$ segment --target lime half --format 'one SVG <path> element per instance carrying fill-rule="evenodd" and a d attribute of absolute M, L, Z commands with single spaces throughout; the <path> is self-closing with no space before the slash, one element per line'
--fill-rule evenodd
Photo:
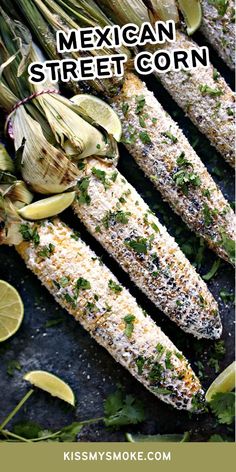
<path fill-rule="evenodd" d="M 114 110 L 106 103 L 100 99 L 92 95 L 84 94 L 80 94 L 73 97 L 71 101 L 82 108 L 87 115 L 93 119 L 97 123 L 103 127 L 108 133 L 113 135 L 116 141 L 120 141 L 122 133 L 122 127 L 121 122 L 118 116 Z"/>
<path fill-rule="evenodd" d="M 57 397 L 66 402 L 74 406 L 75 406 L 75 397 L 73 392 L 69 385 L 62 380 L 58 377 L 48 372 L 44 371 L 31 371 L 24 375 L 24 380 L 29 381 L 33 385 L 51 394 L 52 396 Z"/>
<path fill-rule="evenodd" d="M 206 393 L 206 402 L 210 402 L 213 396 L 217 393 L 224 393 L 232 391 L 235 387 L 236 367 L 236 363 L 235 361 L 231 364 L 222 372 L 219 375 L 213 382 L 208 389 Z"/>
<path fill-rule="evenodd" d="M 71 205 L 75 197 L 75 192 L 69 192 L 67 193 L 60 194 L 40 200 L 29 205 L 25 206 L 18 211 L 19 215 L 25 219 L 30 220 L 38 220 L 55 216 L 62 212 Z"/>
<path fill-rule="evenodd" d="M 23 319 L 24 311 L 24 307 L 20 296 L 16 289 L 5 281 L 0 280 L 0 342 L 4 341 L 9 338 L 16 333 Z"/>
<path fill-rule="evenodd" d="M 187 27 L 187 35 L 191 35 L 200 27 L 202 19 L 202 9 L 201 4 L 199 0 L 178 0 L 178 4 L 181 11 L 184 17 Z"/>
<path fill-rule="evenodd" d="M 160 435 L 162 434 L 152 435 L 148 435 L 136 434 L 126 433 L 126 438 L 128 442 L 136 443 L 139 442 L 188 442 L 189 440 L 189 433 L 187 432 L 188 433 L 184 433 L 184 435 L 174 434 Z"/>

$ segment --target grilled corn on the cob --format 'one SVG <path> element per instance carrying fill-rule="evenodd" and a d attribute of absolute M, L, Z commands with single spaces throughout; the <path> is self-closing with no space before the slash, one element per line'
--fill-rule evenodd
<path fill-rule="evenodd" d="M 32 242 L 24 242 L 17 246 L 17 250 L 25 261 L 29 269 L 33 271 L 52 294 L 62 307 L 66 308 L 82 325 L 120 364 L 128 369 L 130 373 L 159 398 L 179 409 L 199 410 L 203 394 L 200 384 L 183 355 L 163 333 L 150 317 L 144 313 L 135 300 L 126 289 L 122 287 L 110 271 L 101 262 L 85 243 L 65 225 L 57 220 L 35 226 L 37 233 L 37 246 Z M 49 252 L 44 248 L 50 248 Z"/>
<path fill-rule="evenodd" d="M 154 96 L 147 88 L 133 73 L 126 74 L 122 88 L 118 96 L 112 100 L 112 106 L 119 115 L 123 124 L 124 141 L 130 153 L 145 173 L 152 181 L 172 207 L 182 218 L 192 230 L 198 233 L 207 240 L 209 246 L 215 250 L 222 259 L 229 260 L 229 256 L 222 241 L 222 232 L 230 239 L 234 240 L 235 222 L 234 213 L 199 158 L 178 126 L 163 109 Z"/>
<path fill-rule="evenodd" d="M 157 306 L 183 329 L 197 337 L 218 338 L 221 333 L 221 324 L 217 304 L 208 290 L 205 284 L 178 247 L 174 240 L 167 232 L 136 191 L 119 172 L 108 168 L 103 163 L 91 158 L 84 171 L 84 176 L 79 185 L 78 196 L 73 206 L 76 213 L 91 233 L 118 262 L 136 284 Z"/>
<path fill-rule="evenodd" d="M 235 155 L 235 144 L 234 121 L 235 112 L 234 103 L 234 95 L 232 91 L 225 81 L 211 65 L 208 67 L 199 67 L 190 71 L 181 70 L 177 72 L 173 71 L 162 74 L 157 74 L 161 82 L 181 108 L 185 111 L 186 114 L 199 129 L 204 134 L 207 136 L 211 143 L 223 156 L 230 165 L 234 167 Z M 188 50 L 196 45 L 193 41 L 189 39 L 182 33 L 177 33 L 176 42 L 166 44 L 163 49 L 169 50 L 173 49 L 181 49 Z"/>
<path fill-rule="evenodd" d="M 202 0 L 203 15 L 201 31 L 217 51 L 220 56 L 232 70 L 234 70 L 235 64 L 235 2 L 231 0 L 220 3 L 210 1 L 206 0 Z"/>

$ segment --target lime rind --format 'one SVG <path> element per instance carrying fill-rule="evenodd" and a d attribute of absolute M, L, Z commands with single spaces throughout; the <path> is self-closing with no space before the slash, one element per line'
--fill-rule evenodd
<path fill-rule="evenodd" d="M 93 95 L 83 94 L 79 94 L 72 97 L 71 101 L 82 108 L 88 116 L 101 126 L 119 142 L 121 138 L 122 134 L 122 125 L 120 120 L 117 114 L 112 107 L 102 100 Z"/>
<path fill-rule="evenodd" d="M 68 384 L 58 377 L 48 372 L 38 370 L 40 371 L 31 371 L 25 374 L 24 379 L 32 384 L 32 385 L 45 391 L 53 396 L 58 398 L 68 403 L 73 406 L 75 406 L 75 396 L 71 388 Z"/>
<path fill-rule="evenodd" d="M 69 192 L 67 193 L 59 194 L 40 200 L 29 205 L 25 206 L 18 211 L 19 215 L 25 219 L 35 221 L 33 220 L 38 220 L 55 216 L 62 212 L 71 205 L 75 197 L 75 192 Z"/>
<path fill-rule="evenodd" d="M 213 396 L 217 393 L 226 393 L 231 391 L 235 388 L 236 368 L 236 361 L 235 361 L 229 365 L 225 370 L 218 375 L 218 376 L 212 383 L 208 389 L 206 393 L 206 402 L 210 402 Z"/>
<path fill-rule="evenodd" d="M 0 281 L 0 342 L 5 341 L 15 334 L 18 330 L 22 322 L 24 315 L 24 306 L 21 298 L 17 290 L 11 285 L 5 281 L 1 280 Z"/>
<path fill-rule="evenodd" d="M 193 1 L 185 0 L 178 0 L 178 5 L 180 10 L 184 17 L 187 27 L 187 33 L 190 37 L 200 26 L 202 21 L 202 9 L 201 2 L 198 0 L 191 0 Z"/>

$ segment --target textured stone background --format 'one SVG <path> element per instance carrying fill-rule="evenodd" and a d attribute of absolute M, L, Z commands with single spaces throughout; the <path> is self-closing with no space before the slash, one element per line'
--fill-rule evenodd
<path fill-rule="evenodd" d="M 109 356 L 64 310 L 59 307 L 33 274 L 25 267 L 24 263 L 12 248 L 0 247 L 0 278 L 10 282 L 19 290 L 25 305 L 25 316 L 22 326 L 14 337 L 0 345 L 0 423 L 28 389 L 22 378 L 25 372 L 35 369 L 43 369 L 54 373 L 69 383 L 76 394 L 77 406 L 75 410 L 48 395 L 38 391 L 30 399 L 14 421 L 30 420 L 39 423 L 42 427 L 57 430 L 73 421 L 101 416 L 103 412 L 103 402 L 107 395 L 115 390 L 117 384 L 122 384 L 127 392 L 135 395 L 143 401 L 147 414 L 147 420 L 141 425 L 116 431 L 109 431 L 100 423 L 94 426 L 87 426 L 79 436 L 79 440 L 90 441 L 123 441 L 125 431 L 138 431 L 149 434 L 164 433 L 179 433 L 192 430 L 192 440 L 205 441 L 214 433 L 231 434 L 229 428 L 217 426 L 216 420 L 209 414 L 191 416 L 184 412 L 179 412 L 160 402 L 148 392 Z M 138 301 L 161 326 L 192 363 L 194 370 L 198 372 L 197 362 L 201 359 L 207 377 L 202 381 L 206 389 L 215 376 L 214 370 L 208 366 L 209 353 L 212 343 L 207 341 L 200 342 L 183 333 L 156 309 L 154 305 L 131 283 L 128 277 L 85 230 L 69 210 L 63 214 L 63 220 L 80 231 L 82 236 L 128 288 Z M 234 185 L 232 171 L 206 140 L 185 117 L 161 86 L 154 78 L 148 78 L 147 82 L 165 108 L 177 120 L 192 143 L 198 138 L 197 151 L 208 167 L 227 198 L 232 202 Z M 119 168 L 142 195 L 146 201 L 166 225 L 172 234 L 176 235 L 180 221 L 162 201 L 160 195 L 143 175 L 122 146 Z M 234 280 L 233 270 L 229 265 L 222 262 L 217 275 L 209 283 L 209 288 L 219 302 L 224 328 L 223 338 L 226 346 L 226 356 L 220 363 L 220 369 L 224 368 L 234 359 L 234 308 L 232 304 L 224 305 L 219 298 L 219 293 L 222 288 L 232 292 Z M 226 67 L 221 64 L 215 54 L 211 51 L 211 59 L 232 86 L 232 77 Z M 206 264 L 201 268 L 201 275 L 207 272 L 215 259 L 214 254 L 207 250 Z M 12 360 L 17 360 L 21 366 L 21 371 L 16 370 L 13 376 L 7 375 L 7 367 Z M 55 327 L 45 328 L 46 321 L 61 318 L 62 322 Z M 191 236 L 186 228 L 186 243 Z M 220 177 L 219 172 L 215 170 L 216 165 L 220 170 Z M 201 43 L 201 36 L 196 37 Z M 199 348 L 203 351 L 200 357 Z"/>

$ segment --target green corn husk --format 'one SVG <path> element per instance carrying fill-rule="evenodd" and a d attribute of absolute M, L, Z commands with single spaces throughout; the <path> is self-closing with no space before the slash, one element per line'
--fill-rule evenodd
<path fill-rule="evenodd" d="M 3 0 L 3 3 L 9 13 L 14 9 L 14 5 L 23 14 L 39 41 L 43 43 L 45 52 L 51 59 L 66 58 L 67 54 L 59 54 L 56 49 L 55 37 L 56 31 L 61 30 L 66 32 L 70 29 L 77 29 L 78 27 L 94 27 L 98 25 L 102 27 L 112 24 L 93 0 L 82 0 L 76 1 L 68 0 L 48 0 L 44 1 L 40 0 L 22 0 L 20 3 L 14 0 L 10 2 Z M 100 55 L 122 54 L 126 54 L 129 59 L 131 56 L 131 52 L 126 47 L 122 46 L 114 49 L 105 48 L 97 50 L 78 52 L 71 52 L 69 56 L 73 59 L 78 59 L 78 57 L 88 57 Z M 107 79 L 96 79 L 88 81 L 92 88 L 98 93 L 111 93 L 123 79 L 114 77 Z M 76 92 L 78 92 L 78 84 L 70 81 L 70 86 Z M 81 81 L 81 87 L 88 89 L 88 83 Z"/>
<path fill-rule="evenodd" d="M 74 186 L 78 179 L 80 172 L 76 164 L 78 160 L 94 155 L 104 159 L 111 163 L 117 160 L 118 152 L 115 140 L 100 126 L 95 123 L 76 106 L 67 99 L 54 93 L 53 94 L 45 93 L 22 105 L 12 112 L 12 108 L 19 100 L 46 89 L 52 89 L 51 84 L 45 82 L 42 86 L 28 83 L 27 67 L 30 63 L 40 59 L 33 44 L 28 30 L 20 22 L 11 20 L 2 10 L 2 16 L 0 22 L 0 106 L 5 109 L 8 114 L 7 124 L 11 128 L 23 178 L 36 191 L 42 193 L 60 193 Z M 67 157 L 65 147 L 69 142 L 76 151 L 75 162 Z"/>

